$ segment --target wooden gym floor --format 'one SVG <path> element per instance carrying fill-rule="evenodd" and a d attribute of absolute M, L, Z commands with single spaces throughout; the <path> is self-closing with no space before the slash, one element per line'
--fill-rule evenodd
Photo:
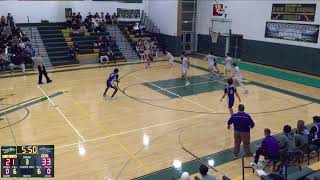
<path fill-rule="evenodd" d="M 177 62 L 171 69 L 165 61 L 153 63 L 151 69 L 144 69 L 144 65 L 138 63 L 134 64 L 122 64 L 97 68 L 91 65 L 65 69 L 58 72 L 49 74 L 53 80 L 52 84 L 37 85 L 37 75 L 20 76 L 0 79 L 0 102 L 1 106 L 0 115 L 0 145 L 55 144 L 55 180 L 125 180 L 134 178 L 143 179 L 161 179 L 173 175 L 177 176 L 183 171 L 187 171 L 192 174 L 196 173 L 199 163 L 195 157 L 185 151 L 182 147 L 203 160 L 214 159 L 218 170 L 222 173 L 216 173 L 219 177 L 223 173 L 237 180 L 241 174 L 240 160 L 233 161 L 231 150 L 233 143 L 233 130 L 226 130 L 226 122 L 229 116 L 226 106 L 226 99 L 220 103 L 225 83 L 224 79 L 210 79 L 206 70 L 207 62 L 192 59 L 192 67 L 189 73 L 191 86 L 184 88 L 184 83 L 180 78 L 180 67 Z M 320 97 L 319 88 L 311 84 L 305 85 L 254 72 L 242 70 L 249 93 L 244 95 L 240 89 L 240 95 L 247 112 L 251 113 L 256 126 L 251 132 L 252 142 L 263 138 L 263 128 L 271 128 L 273 134 L 280 133 L 285 123 L 295 127 L 298 119 L 306 120 L 306 124 L 310 124 L 313 116 L 319 113 L 320 106 L 319 101 Z M 116 99 L 110 99 L 111 91 L 107 93 L 109 97 L 103 98 L 102 94 L 105 87 L 105 80 L 115 67 L 119 68 L 121 78 L 119 86 L 122 92 L 118 92 Z M 319 82 L 320 78 L 294 73 L 292 74 L 304 78 L 312 78 L 313 82 Z M 174 160 L 183 162 L 181 169 L 171 168 Z M 272 71 L 290 72 L 269 68 Z M 239 104 L 236 100 L 235 108 Z M 250 64 L 258 68 L 262 67 Z M 223 66 L 219 65 L 222 71 Z"/>

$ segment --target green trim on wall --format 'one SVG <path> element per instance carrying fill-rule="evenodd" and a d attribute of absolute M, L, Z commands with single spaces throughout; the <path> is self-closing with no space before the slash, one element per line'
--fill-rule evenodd
<path fill-rule="evenodd" d="M 239 51 L 240 57 L 238 58 L 251 62 L 267 65 L 291 70 L 320 76 L 320 49 L 316 48 L 297 46 L 276 43 L 244 39 L 239 43 L 240 53 Z M 198 52 L 202 53 L 206 53 L 210 50 L 212 50 L 220 56 L 224 56 L 225 41 L 225 37 L 219 37 L 217 44 L 212 44 L 210 35 L 206 35 L 198 34 Z"/>

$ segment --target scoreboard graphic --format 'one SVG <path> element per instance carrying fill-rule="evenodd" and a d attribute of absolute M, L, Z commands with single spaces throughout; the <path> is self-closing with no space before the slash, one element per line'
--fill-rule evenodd
<path fill-rule="evenodd" d="M 27 145 L 23 146 L 1 146 L 1 178 L 20 177 L 28 178 L 37 177 L 50 178 L 54 177 L 54 145 Z"/>

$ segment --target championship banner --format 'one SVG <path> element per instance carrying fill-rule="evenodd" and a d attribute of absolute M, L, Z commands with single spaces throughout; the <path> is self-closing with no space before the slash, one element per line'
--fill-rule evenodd
<path fill-rule="evenodd" d="M 117 14 L 119 18 L 130 18 L 128 19 L 136 18 L 140 18 L 140 9 L 129 9 L 117 8 Z"/>
<path fill-rule="evenodd" d="M 266 22 L 265 36 L 266 38 L 285 39 L 283 40 L 300 41 L 305 42 L 316 43 L 318 42 L 319 26 L 320 25 L 306 24 L 285 23 L 271 22 Z"/>
<path fill-rule="evenodd" d="M 316 4 L 273 4 L 272 6 L 272 10 L 271 19 L 274 20 L 280 20 L 299 21 L 303 21 L 314 22 L 316 9 Z"/>

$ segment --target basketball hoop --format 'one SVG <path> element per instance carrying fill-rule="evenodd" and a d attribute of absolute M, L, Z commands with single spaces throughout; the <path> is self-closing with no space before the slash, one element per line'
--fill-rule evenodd
<path fill-rule="evenodd" d="M 218 38 L 220 34 L 221 33 L 215 32 L 211 32 L 212 42 L 213 43 L 217 43 Z"/>

